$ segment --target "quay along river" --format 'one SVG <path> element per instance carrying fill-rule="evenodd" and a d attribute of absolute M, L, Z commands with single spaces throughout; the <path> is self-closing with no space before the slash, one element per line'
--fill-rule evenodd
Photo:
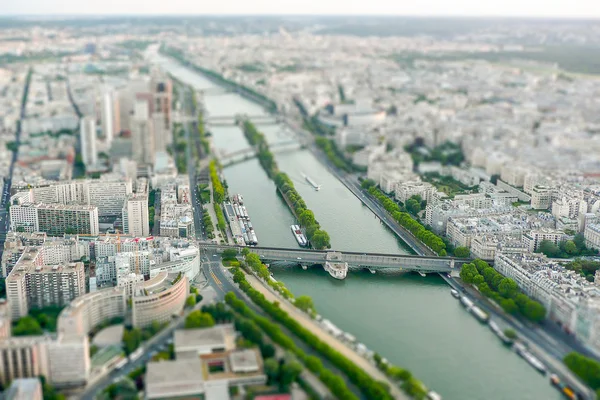
<path fill-rule="evenodd" d="M 273 266 L 274 277 L 284 282 L 295 295 L 308 295 L 313 298 L 317 312 L 393 363 L 410 371 L 430 388 L 441 394 L 444 400 L 557 400 L 563 397 L 550 385 L 548 380 L 508 348 L 504 347 L 486 325 L 482 325 L 453 298 L 446 283 L 437 274 L 423 278 L 415 274 L 372 274 L 367 271 L 351 271 L 344 281 L 335 280 L 320 268 L 310 268 L 305 271 L 299 268 Z M 307 150 L 275 154 L 280 169 L 288 174 L 323 228 L 329 233 L 333 249 L 352 251 L 379 252 L 405 254 L 407 249 L 378 219 Z M 296 248 L 297 244 L 290 230 L 294 218 L 277 192 L 274 184 L 267 176 L 255 158 L 225 168 L 224 175 L 231 193 L 242 193 L 260 245 Z M 261 107 L 234 93 L 205 95 L 204 102 L 209 117 L 268 114 Z M 209 126 L 216 148 L 228 153 L 250 147 L 238 126 Z M 177 79 L 198 89 L 214 89 L 218 86 L 201 75 L 165 57 L 155 56 L 154 60 Z M 271 144 L 290 140 L 293 136 L 283 125 L 256 125 L 263 132 Z M 303 172 L 321 185 L 321 191 L 315 191 L 303 178 Z"/>

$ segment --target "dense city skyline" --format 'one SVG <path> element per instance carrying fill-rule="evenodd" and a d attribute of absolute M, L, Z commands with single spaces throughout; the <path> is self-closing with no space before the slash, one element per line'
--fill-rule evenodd
<path fill-rule="evenodd" d="M 506 17 L 571 18 L 593 19 L 600 18 L 600 8 L 592 8 L 592 2 L 583 0 L 574 1 L 556 0 L 549 2 L 512 0 L 501 2 L 481 2 L 474 0 L 462 0 L 450 3 L 440 0 L 429 0 L 416 3 L 392 3 L 381 0 L 366 2 L 359 0 L 322 2 L 317 0 L 297 1 L 286 1 L 262 0 L 247 2 L 236 0 L 228 0 L 210 4 L 198 3 L 194 4 L 181 0 L 166 2 L 151 0 L 135 0 L 121 1 L 111 0 L 99 3 L 88 3 L 72 0 L 27 0 L 18 2 L 10 2 L 0 5 L 0 14 L 5 16 L 24 15 L 42 16 L 47 15 L 337 15 L 433 16 Z"/>

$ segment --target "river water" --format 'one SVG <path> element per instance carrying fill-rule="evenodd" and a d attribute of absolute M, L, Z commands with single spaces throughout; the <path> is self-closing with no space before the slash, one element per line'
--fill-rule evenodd
<path fill-rule="evenodd" d="M 344 281 L 335 280 L 320 268 L 311 268 L 305 271 L 299 268 L 273 267 L 274 276 L 285 283 L 294 295 L 311 295 L 319 313 L 395 364 L 410 370 L 429 387 L 441 394 L 445 400 L 528 400 L 561 399 L 559 393 L 549 385 L 549 381 L 509 349 L 505 348 L 487 326 L 478 323 L 449 293 L 450 289 L 439 276 L 374 274 L 364 271 L 352 271 Z M 275 154 L 280 169 L 288 174 L 324 229 L 330 234 L 332 249 L 405 254 L 407 250 L 402 243 L 306 149 L 294 152 Z M 230 193 L 242 193 L 260 244 L 264 246 L 298 247 L 290 231 L 294 218 L 255 158 L 226 168 L 224 172 Z M 232 93 L 206 96 L 204 102 L 209 116 L 257 115 L 266 113 L 261 107 Z M 239 127 L 209 127 L 216 147 L 226 153 L 246 148 L 248 144 Z M 182 81 L 200 89 L 216 88 L 214 83 L 172 61 L 159 57 L 162 67 Z M 258 126 L 271 144 L 290 139 L 290 133 L 282 126 Z M 303 180 L 302 173 L 309 175 L 323 187 L 317 192 Z"/>

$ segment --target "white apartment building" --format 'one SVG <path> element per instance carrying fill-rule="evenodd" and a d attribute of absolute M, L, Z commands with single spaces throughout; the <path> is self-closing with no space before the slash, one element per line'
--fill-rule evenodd
<path fill-rule="evenodd" d="M 586 246 L 591 248 L 600 249 L 600 224 L 593 223 L 591 224 L 586 224 L 584 232 L 584 239 L 585 237 Z"/>
<path fill-rule="evenodd" d="M 540 229 L 538 230 L 532 230 L 529 232 L 524 233 L 522 237 L 523 245 L 527 250 L 529 252 L 536 252 L 539 248 L 541 241 L 549 241 L 555 245 L 559 245 L 562 241 L 566 239 L 566 235 L 562 231 L 550 229 Z"/>
<path fill-rule="evenodd" d="M 130 195 L 125 202 L 122 209 L 122 217 L 124 230 L 126 234 L 138 237 L 145 237 L 150 236 L 148 208 L 148 199 L 147 195 Z"/>
<path fill-rule="evenodd" d="M 396 199 L 404 203 L 413 196 L 418 195 L 429 204 L 432 200 L 434 195 L 437 191 L 435 187 L 431 184 L 427 182 L 415 181 L 397 184 L 395 195 Z"/>
<path fill-rule="evenodd" d="M 149 110 L 149 104 L 146 99 L 135 101 L 134 108 L 134 114 L 130 121 L 131 127 L 133 150 L 133 155 L 134 161 L 144 164 L 154 164 L 155 154 L 154 132 L 153 121 L 150 117 Z"/>
<path fill-rule="evenodd" d="M 110 146 L 115 135 L 119 133 L 120 127 L 119 121 L 120 117 L 118 110 L 118 99 L 115 92 L 107 88 L 101 96 L 101 120 L 102 132 L 107 145 Z"/>
<path fill-rule="evenodd" d="M 96 165 L 98 161 L 98 155 L 96 145 L 96 126 L 95 119 L 89 115 L 81 119 L 80 124 L 80 136 L 81 152 L 84 163 L 86 167 Z"/>
<path fill-rule="evenodd" d="M 37 208 L 31 202 L 23 205 L 13 204 L 10 208 L 10 229 L 17 232 L 24 232 L 31 233 L 39 231 L 39 224 Z"/>
<path fill-rule="evenodd" d="M 549 209 L 552 204 L 553 192 L 552 188 L 547 187 L 543 186 L 535 186 L 530 190 L 531 198 L 531 207 L 538 210 Z"/>
<path fill-rule="evenodd" d="M 72 263 L 65 265 L 48 266 L 43 264 L 43 256 L 40 248 L 29 247 L 23 254 L 6 279 L 7 298 L 11 307 L 11 317 L 15 320 L 28 314 L 29 308 L 43 308 L 49 306 L 62 306 L 85 293 L 85 275 L 83 263 Z"/>
<path fill-rule="evenodd" d="M 557 219 L 564 217 L 572 219 L 577 219 L 580 213 L 584 213 L 587 212 L 587 204 L 581 198 L 577 197 L 568 197 L 564 196 L 558 198 L 552 202 L 552 215 Z"/>
<path fill-rule="evenodd" d="M 122 180 L 110 179 L 102 179 L 98 180 L 91 180 L 87 182 L 86 189 L 86 196 L 88 204 L 98 206 L 99 215 L 104 216 L 115 216 L 120 215 L 123 207 L 123 203 L 132 193 L 132 181 L 129 179 Z"/>

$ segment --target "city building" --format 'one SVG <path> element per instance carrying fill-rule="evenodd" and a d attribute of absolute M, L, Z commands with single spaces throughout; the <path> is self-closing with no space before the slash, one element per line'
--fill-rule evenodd
<path fill-rule="evenodd" d="M 586 246 L 592 248 L 596 249 L 600 249 L 600 224 L 594 223 L 585 225 L 584 235 Z"/>
<path fill-rule="evenodd" d="M 88 167 L 96 165 L 98 161 L 98 154 L 96 144 L 96 126 L 95 119 L 89 115 L 81 119 L 80 124 L 80 138 L 81 152 L 84 165 Z"/>
<path fill-rule="evenodd" d="M 40 248 L 30 247 L 23 254 L 6 279 L 7 298 L 11 307 L 11 318 L 15 320 L 28 314 L 29 308 L 42 308 L 50 306 L 66 306 L 74 299 L 85 293 L 85 277 L 84 266 L 81 262 L 49 266 L 43 263 L 43 253 Z"/>
<path fill-rule="evenodd" d="M 539 248 L 541 241 L 548 241 L 557 246 L 564 240 L 566 240 L 567 236 L 564 232 L 558 230 L 548 229 L 541 229 L 539 230 L 533 230 L 529 232 L 524 233 L 522 237 L 524 247 L 526 248 L 528 252 L 536 252 Z"/>
<path fill-rule="evenodd" d="M 189 293 L 189 280 L 183 273 L 170 274 L 166 272 L 162 272 L 142 284 L 136 286 L 134 295 L 132 298 L 132 320 L 133 326 L 142 328 L 150 325 L 154 322 L 162 323 L 170 321 L 173 316 L 180 314 L 184 307 L 186 299 Z"/>
<path fill-rule="evenodd" d="M 45 345 L 53 339 L 46 336 L 24 336 L 22 337 L 12 337 L 0 340 L 0 383 L 5 385 L 19 378 L 34 378 L 40 376 L 48 376 L 48 357 Z"/>
<path fill-rule="evenodd" d="M 127 234 L 138 237 L 145 237 L 150 235 L 148 205 L 148 195 L 141 195 L 133 194 L 126 199 L 123 205 L 122 212 L 122 216 L 124 231 Z"/>
<path fill-rule="evenodd" d="M 150 113 L 148 100 L 144 99 L 138 99 L 134 105 L 134 113 L 131 119 L 131 131 L 133 154 L 133 160 L 141 164 L 153 164 L 155 157 L 155 145 L 154 138 L 155 138 L 153 122 L 150 117 Z"/>
<path fill-rule="evenodd" d="M 36 378 L 18 378 L 11 382 L 10 387 L 6 391 L 4 395 L 4 400 L 43 400 L 42 386 L 40 380 Z"/>
<path fill-rule="evenodd" d="M 229 324 L 225 325 L 218 325 L 208 328 L 177 330 L 174 333 L 174 348 L 177 359 L 190 358 L 196 358 L 200 355 L 209 354 L 217 352 L 229 351 L 235 349 L 235 333 L 233 325 Z"/>

